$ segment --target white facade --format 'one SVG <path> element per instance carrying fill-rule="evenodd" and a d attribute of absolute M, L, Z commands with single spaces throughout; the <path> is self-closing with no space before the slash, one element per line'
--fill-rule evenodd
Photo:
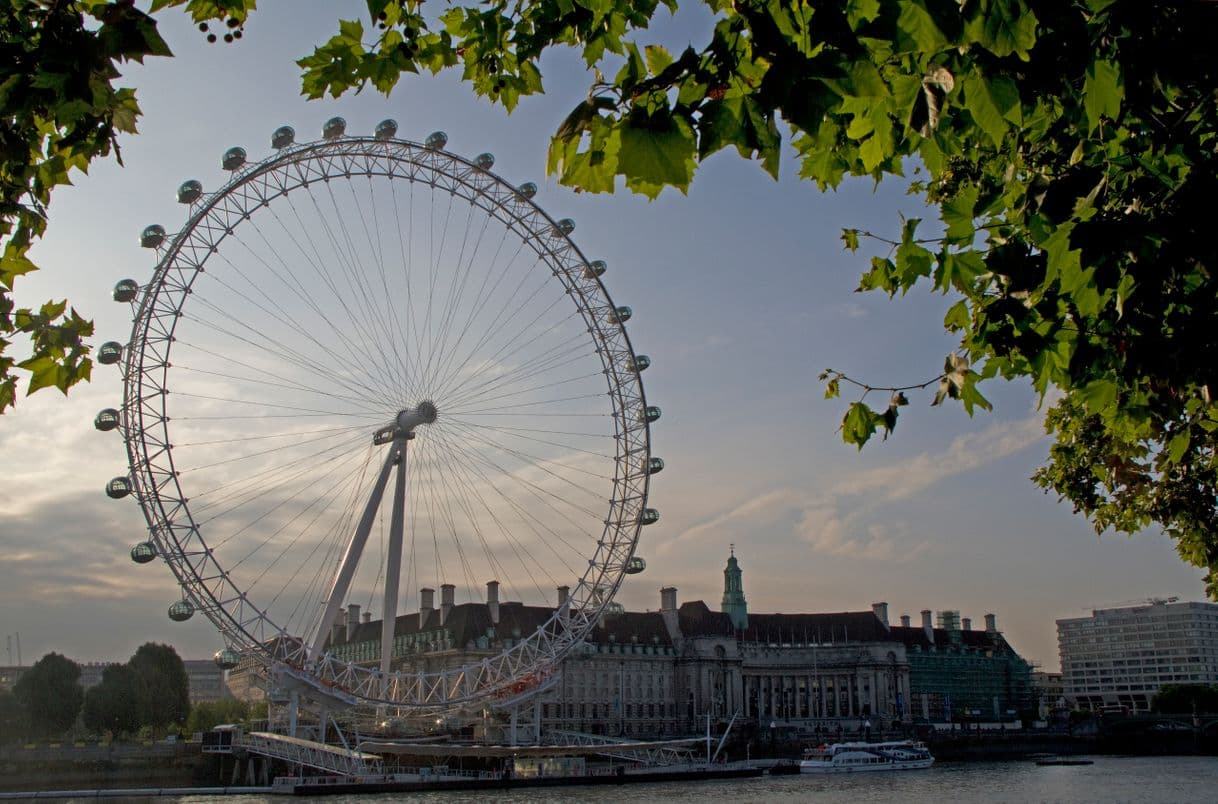
<path fill-rule="evenodd" d="M 1194 602 L 1180 603 L 1156 600 L 1145 605 L 1094 610 L 1091 617 L 1057 620 L 1064 697 L 1078 708 L 1096 710 L 1106 706 L 1124 706 L 1133 711 L 1148 711 L 1154 696 L 1162 686 L 1173 684 L 1218 684 L 1218 604 Z"/>

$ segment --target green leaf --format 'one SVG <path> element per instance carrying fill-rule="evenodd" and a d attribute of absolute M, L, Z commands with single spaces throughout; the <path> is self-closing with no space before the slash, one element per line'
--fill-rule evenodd
<path fill-rule="evenodd" d="M 692 129 L 683 118 L 669 116 L 639 120 L 627 117 L 620 130 L 620 147 L 617 172 L 625 177 L 628 187 L 653 199 L 668 185 L 685 193 L 694 174 L 696 145 Z"/>
<path fill-rule="evenodd" d="M 1172 437 L 1168 443 L 1168 459 L 1171 464 L 1178 464 L 1184 456 L 1190 445 L 1190 433 L 1186 428 Z"/>
<path fill-rule="evenodd" d="M 896 23 L 897 29 L 896 43 L 899 52 L 916 52 L 928 55 L 937 53 L 948 45 L 948 41 L 923 3 L 912 0 L 899 0 L 898 5 L 900 12 Z"/>
<path fill-rule="evenodd" d="M 1036 42 L 1037 18 L 1022 0 L 980 0 L 966 6 L 972 12 L 965 28 L 966 36 L 1001 58 L 1015 53 L 1021 60 L 1028 61 L 1029 52 Z"/>
<path fill-rule="evenodd" d="M 648 68 L 653 75 L 657 75 L 670 65 L 672 64 L 674 60 L 670 53 L 664 47 L 657 45 L 649 45 L 644 48 L 645 58 Z"/>
<path fill-rule="evenodd" d="M 1014 82 L 1006 78 L 998 78 L 988 81 L 979 74 L 974 73 L 965 76 L 963 83 L 964 105 L 977 125 L 989 136 L 996 146 L 1000 147 L 1007 131 L 1012 123 L 1019 124 L 1022 118 L 1018 90 Z"/>
<path fill-rule="evenodd" d="M 847 0 L 845 12 L 849 26 L 856 31 L 863 25 L 874 20 L 879 16 L 881 8 L 879 0 Z"/>
<path fill-rule="evenodd" d="M 1091 381 L 1078 390 L 1088 412 L 1095 414 L 1101 414 L 1107 412 L 1115 405 L 1118 395 L 1118 389 L 1115 382 L 1105 379 Z"/>
<path fill-rule="evenodd" d="M 968 186 L 961 189 L 953 196 L 943 201 L 941 205 L 941 216 L 946 228 L 945 235 L 947 242 L 954 244 L 967 244 L 972 242 L 975 232 L 974 222 L 976 205 L 980 190 L 975 186 Z"/>
<path fill-rule="evenodd" d="M 850 405 L 842 421 L 842 437 L 844 442 L 848 444 L 855 444 L 860 450 L 875 432 L 877 424 L 877 418 L 875 414 L 865 403 L 855 402 Z"/>
<path fill-rule="evenodd" d="M 1100 59 L 1094 62 L 1088 67 L 1084 84 L 1084 107 L 1088 122 L 1088 132 L 1093 132 L 1099 125 L 1103 117 L 1115 120 L 1119 117 L 1121 105 L 1124 98 L 1124 88 L 1119 66 L 1109 61 Z"/>
<path fill-rule="evenodd" d="M 845 248 L 852 252 L 856 252 L 859 248 L 859 230 L 855 229 L 844 229 L 841 238 L 843 240 Z"/>
<path fill-rule="evenodd" d="M 968 304 L 966 300 L 961 299 L 950 308 L 944 318 L 944 325 L 947 330 L 953 331 L 957 331 L 965 329 L 969 326 L 971 319 Z"/>

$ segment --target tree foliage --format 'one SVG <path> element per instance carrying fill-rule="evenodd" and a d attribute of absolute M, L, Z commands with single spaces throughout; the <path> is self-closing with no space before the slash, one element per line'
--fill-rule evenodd
<path fill-rule="evenodd" d="M 969 412 L 990 406 L 978 387 L 988 378 L 1026 378 L 1043 399 L 1052 389 L 1062 394 L 1045 418 L 1055 444 L 1035 481 L 1088 516 L 1096 528 L 1133 532 L 1157 521 L 1176 542 L 1183 559 L 1207 570 L 1207 591 L 1218 596 L 1218 489 L 1216 370 L 1218 296 L 1212 274 L 1218 262 L 1208 208 L 1218 190 L 1218 65 L 1210 55 L 1210 37 L 1218 27 L 1218 5 L 1196 0 L 704 0 L 716 20 L 708 41 L 675 54 L 643 39 L 660 3 L 622 0 L 550 0 L 454 6 L 432 20 L 414 0 L 368 0 L 372 30 L 352 21 L 304 60 L 303 93 L 312 98 L 372 86 L 387 92 L 402 73 L 457 67 L 476 92 L 512 110 L 522 96 L 542 91 L 538 60 L 551 47 L 574 47 L 593 73 L 589 93 L 562 123 L 550 145 L 549 169 L 566 185 L 600 193 L 623 186 L 653 198 L 666 186 L 685 192 L 701 160 L 730 147 L 776 177 L 785 133 L 802 177 L 828 190 L 850 176 L 882 178 L 914 172 L 914 190 L 938 211 L 938 221 L 904 220 L 863 275 L 859 288 L 895 295 L 922 285 L 957 298 L 943 324 L 961 340 L 939 376 L 935 403 L 957 398 Z M 895 426 L 900 388 L 887 406 L 875 410 L 861 397 L 845 413 L 842 438 L 858 445 Z M 843 240 L 852 251 L 865 233 L 849 230 Z M 824 377 L 834 392 L 844 374 L 829 371 Z"/>
<path fill-rule="evenodd" d="M 13 687 L 13 695 L 23 711 L 30 733 L 45 736 L 57 735 L 71 727 L 82 706 L 83 691 L 79 683 L 80 669 L 76 663 L 57 653 L 52 652 L 45 655 L 23 674 Z"/>
<path fill-rule="evenodd" d="M 0 745 L 17 741 L 26 733 L 27 723 L 22 706 L 14 694 L 8 690 L 0 690 Z"/>
<path fill-rule="evenodd" d="M 129 734 L 138 731 L 141 725 L 139 708 L 140 691 L 136 675 L 129 666 L 116 664 L 105 668 L 101 682 L 86 691 L 83 702 L 82 719 L 85 727 L 95 734 L 109 732 L 113 734 Z"/>
<path fill-rule="evenodd" d="M 1027 379 L 1041 396 L 1058 392 L 1045 423 L 1054 440 L 1049 460 L 1033 479 L 1086 515 L 1097 529 L 1133 532 L 1156 522 L 1176 541 L 1182 559 L 1207 570 L 1207 591 L 1218 598 L 1218 405 L 1212 355 L 1218 345 L 1215 240 L 1210 236 L 1208 205 L 1218 188 L 1218 64 L 1208 55 L 1218 4 L 1195 0 L 702 0 L 714 23 L 708 40 L 675 53 L 644 38 L 654 16 L 678 0 L 492 0 L 433 11 L 420 0 L 367 0 L 368 22 L 344 19 L 333 37 L 300 60 L 305 97 L 337 96 L 371 86 L 387 94 L 404 74 L 457 68 L 476 93 L 514 110 L 521 98 L 542 91 L 541 57 L 552 48 L 577 49 L 591 72 L 589 92 L 561 123 L 550 145 L 548 168 L 565 185 L 599 193 L 623 187 L 655 198 L 666 186 L 685 192 L 702 160 L 730 148 L 776 177 L 786 138 L 801 177 L 829 190 L 849 176 L 916 176 L 913 187 L 937 212 L 938 221 L 902 220 L 889 237 L 849 230 L 842 235 L 847 249 L 880 243 L 859 286 L 896 296 L 921 285 L 955 298 L 943 322 L 960 344 L 929 384 L 939 384 L 934 403 L 957 399 L 969 412 L 990 407 L 978 386 L 995 377 Z M 23 330 L 33 337 L 30 387 L 67 386 L 89 374 L 82 340 L 89 327 L 60 303 L 13 313 L 11 283 L 32 268 L 25 251 L 44 228 L 49 190 L 114 146 L 116 132 L 134 130 L 135 97 L 112 84 L 120 61 L 169 52 L 148 19 L 126 3 L 8 1 L 0 24 L 7 58 L 0 61 L 4 260 L 0 276 L 0 339 Z M 877 387 L 855 381 L 862 391 L 843 416 L 842 437 L 860 447 L 877 433 L 894 430 L 905 388 L 892 388 L 888 405 L 873 409 L 866 396 Z M 153 0 L 151 11 L 183 5 L 196 21 L 243 22 L 254 0 Z M 0 340 L 0 411 L 15 399 L 14 364 Z M 837 394 L 846 373 L 825 373 L 828 397 Z"/>
<path fill-rule="evenodd" d="M 218 725 L 240 723 L 244 722 L 250 715 L 250 708 L 248 704 L 235 698 L 231 698 L 212 702 L 199 702 L 192 707 L 186 722 L 186 731 L 192 733 L 209 731 Z"/>
<path fill-rule="evenodd" d="M 127 664 L 136 684 L 136 701 L 139 724 L 157 728 L 184 723 L 190 712 L 188 678 L 182 661 L 172 646 L 149 642 L 139 647 Z"/>
<path fill-rule="evenodd" d="M 1195 684 L 1170 684 L 1162 687 L 1152 700 L 1152 710 L 1159 713 L 1170 714 L 1218 713 L 1218 686 Z"/>

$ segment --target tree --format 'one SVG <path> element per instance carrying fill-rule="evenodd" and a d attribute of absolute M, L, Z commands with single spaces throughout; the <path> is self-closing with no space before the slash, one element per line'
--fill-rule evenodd
<path fill-rule="evenodd" d="M 136 732 L 140 726 L 138 701 L 140 697 L 135 674 L 129 666 L 116 664 L 105 668 L 101 682 L 85 692 L 82 711 L 82 719 L 86 728 L 97 734 L 108 732 L 116 734 Z"/>
<path fill-rule="evenodd" d="M 10 690 L 0 690 L 0 744 L 3 744 L 16 741 L 26 733 L 27 725 L 25 714 L 15 695 Z"/>
<path fill-rule="evenodd" d="M 71 727 L 82 705 L 83 691 L 79 684 L 80 670 L 77 664 L 57 653 L 51 652 L 39 659 L 14 685 L 13 694 L 24 713 L 31 733 L 43 736 L 57 735 Z"/>
<path fill-rule="evenodd" d="M 1027 379 L 1041 396 L 1061 394 L 1046 415 L 1052 455 L 1033 480 L 1087 516 L 1098 531 L 1134 532 L 1156 522 L 1175 540 L 1182 559 L 1206 570 L 1207 592 L 1218 599 L 1218 404 L 1214 363 L 1217 247 L 1209 232 L 1208 205 L 1218 187 L 1216 72 L 1207 41 L 1218 22 L 1218 3 L 1199 0 L 703 0 L 715 23 L 708 42 L 674 53 L 640 38 L 661 7 L 677 10 L 678 0 L 489 0 L 428 15 L 421 0 L 368 0 L 369 22 L 340 20 L 338 33 L 301 60 L 303 94 L 313 98 L 372 87 L 387 94 L 405 73 L 459 68 L 475 92 L 512 111 L 523 97 L 543 90 L 539 62 L 550 48 L 578 49 L 594 77 L 588 94 L 561 123 L 550 145 L 548 168 L 564 184 L 596 193 L 624 187 L 654 198 L 667 186 L 686 192 L 701 161 L 729 147 L 776 177 L 786 132 L 804 178 L 830 190 L 849 177 L 916 176 L 913 188 L 938 210 L 939 221 L 903 220 L 888 237 L 850 229 L 842 234 L 847 249 L 879 245 L 859 288 L 901 295 L 921 284 L 956 298 L 943 323 L 960 345 L 922 387 L 938 385 L 933 404 L 957 398 L 969 413 L 990 407 L 978 386 L 990 378 Z M 4 131 L 2 221 L 15 232 L 5 247 L 1 286 L 33 268 L 24 252 L 41 232 L 50 189 L 113 145 L 113 131 L 134 128 L 135 98 L 110 85 L 121 59 L 169 53 L 148 19 L 121 2 L 13 2 L 3 39 L 16 67 L 0 67 L 0 104 L 18 125 Z M 34 335 L 30 388 L 68 384 L 88 375 L 80 322 L 61 332 L 62 303 L 11 316 L 11 300 L 0 296 L 0 337 L 21 329 Z M 911 388 L 887 388 L 829 369 L 823 376 L 829 398 L 851 383 L 860 390 L 841 421 L 843 439 L 860 447 L 878 432 L 891 433 Z M 223 19 L 236 36 L 254 0 L 153 0 L 152 11 L 182 5 L 200 24 Z M 14 399 L 13 362 L 0 354 L 0 411 Z M 892 395 L 875 408 L 866 398 L 881 389 Z M 102 24 L 86 31 L 82 13 Z"/>
<path fill-rule="evenodd" d="M 192 733 L 209 731 L 218 725 L 244 722 L 249 715 L 250 707 L 244 702 L 233 698 L 210 702 L 200 702 L 192 707 L 186 723 L 186 731 Z"/>
<path fill-rule="evenodd" d="M 939 221 L 904 220 L 890 237 L 848 229 L 842 236 L 847 249 L 878 243 L 886 252 L 872 258 L 859 288 L 897 295 L 921 284 L 957 298 L 943 324 L 960 337 L 958 348 L 924 386 L 938 385 L 933 404 L 957 398 L 969 413 L 990 407 L 977 386 L 989 378 L 1027 379 L 1041 396 L 1060 391 L 1044 422 L 1054 440 L 1049 461 L 1033 479 L 1089 517 L 1096 530 L 1134 532 L 1156 522 L 1175 540 L 1182 559 L 1206 570 L 1207 592 L 1218 598 L 1218 379 L 1215 368 L 1218 244 L 1211 234 L 1210 206 L 1218 188 L 1218 66 L 1210 56 L 1209 34 L 1218 28 L 1218 4 L 1201 0 L 704 0 L 716 21 L 708 43 L 676 53 L 639 39 L 661 5 L 655 0 L 492 2 L 450 8 L 432 19 L 418 0 L 368 0 L 372 31 L 357 21 L 341 21 L 338 34 L 301 61 L 304 95 L 317 98 L 372 86 L 387 93 L 403 73 L 459 67 L 475 92 L 512 110 L 523 96 L 541 91 L 540 58 L 551 47 L 575 47 L 593 73 L 590 91 L 559 127 L 550 145 L 549 169 L 564 184 L 592 192 L 611 192 L 621 186 L 654 198 L 666 186 L 686 191 L 700 161 L 728 147 L 777 177 L 784 129 L 799 160 L 800 176 L 828 190 L 852 175 L 881 179 L 913 171 L 916 191 L 938 210 Z M 878 431 L 891 432 L 910 388 L 889 388 L 892 397 L 874 409 L 865 398 L 879 388 L 831 369 L 823 375 L 828 398 L 853 382 L 860 394 L 843 416 L 842 438 L 861 447 Z"/>
<path fill-rule="evenodd" d="M 149 642 L 139 647 L 127 665 L 136 683 L 136 700 L 139 724 L 157 728 L 184 723 L 190 711 L 188 678 L 182 661 L 172 646 Z"/>
<path fill-rule="evenodd" d="M 1169 714 L 1218 713 L 1218 686 L 1195 684 L 1170 684 L 1162 687 L 1152 700 L 1152 711 Z"/>

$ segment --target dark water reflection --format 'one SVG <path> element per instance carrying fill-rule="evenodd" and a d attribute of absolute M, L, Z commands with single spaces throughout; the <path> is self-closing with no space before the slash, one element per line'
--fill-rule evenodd
<path fill-rule="evenodd" d="M 496 793 L 440 793 L 325 797 L 318 804 L 376 804 L 408 801 L 444 803 L 486 801 L 549 804 L 572 802 L 648 802 L 800 802 L 865 804 L 869 802 L 906 802 L 910 804 L 939 804 L 943 802 L 1068 802 L 1106 804 L 1113 802 L 1218 802 L 1218 757 L 1170 757 L 1136 758 L 1095 757 L 1091 766 L 1038 766 L 1031 762 L 975 763 L 941 763 L 929 771 L 829 776 L 785 776 L 733 781 L 515 790 Z M 285 800 L 279 797 L 183 798 L 184 804 L 276 804 Z"/>

